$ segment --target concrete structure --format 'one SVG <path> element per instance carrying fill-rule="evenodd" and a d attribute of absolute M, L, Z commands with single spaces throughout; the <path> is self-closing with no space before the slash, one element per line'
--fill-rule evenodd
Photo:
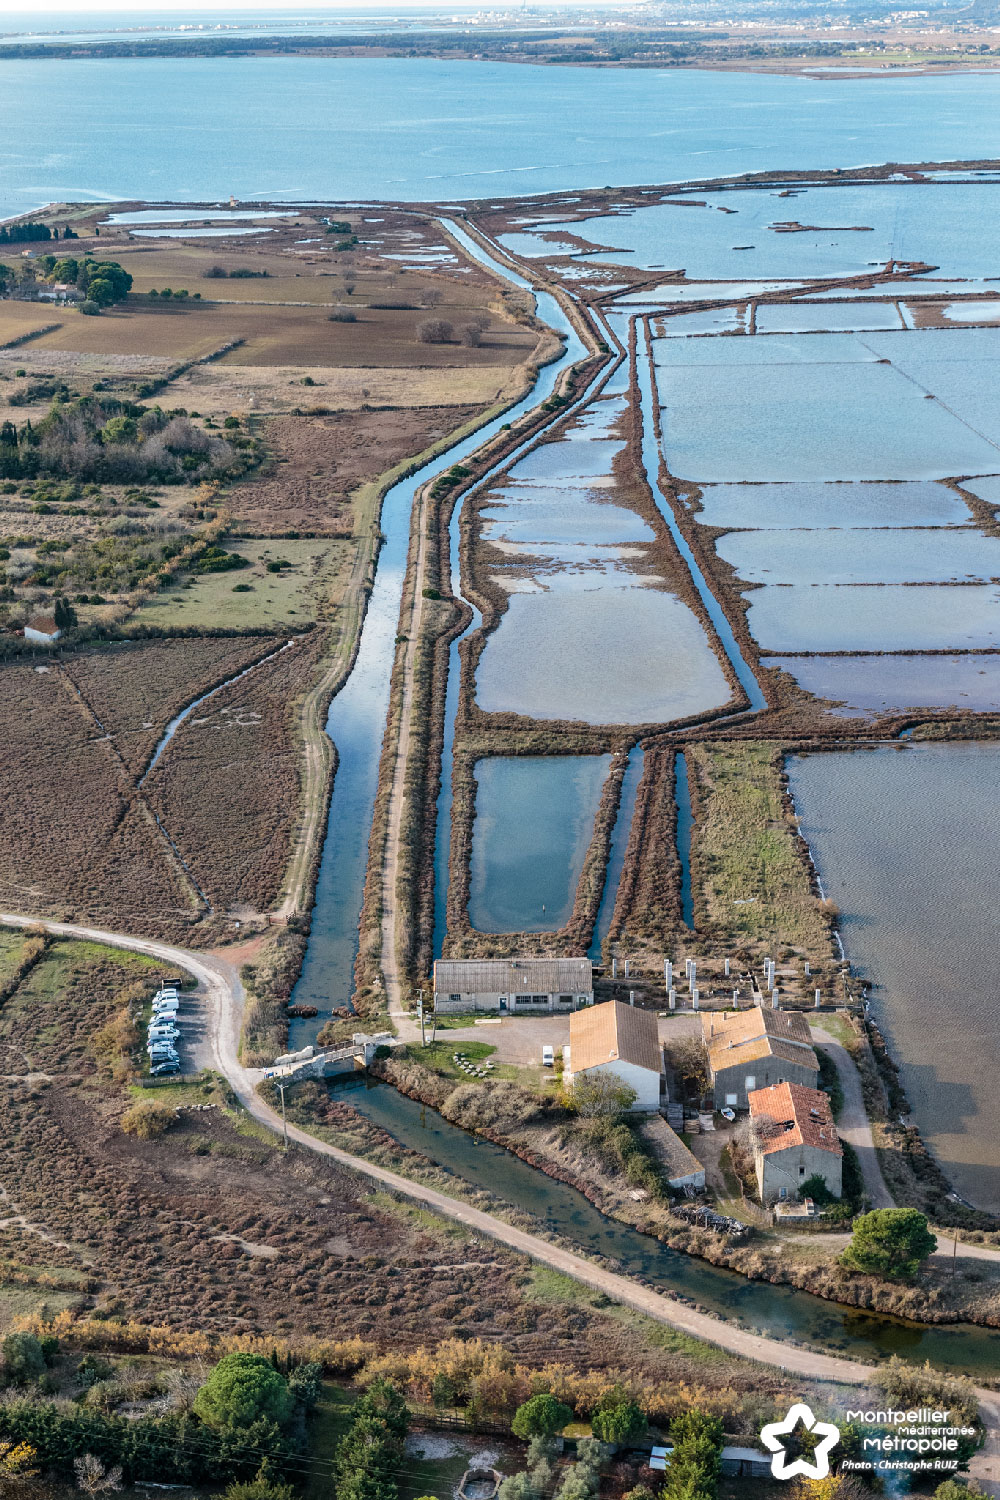
<path fill-rule="evenodd" d="M 842 1188 L 842 1149 L 833 1120 L 828 1096 L 821 1091 L 786 1082 L 775 1086 L 752 1091 L 749 1098 L 750 1117 L 757 1127 L 757 1139 L 754 1150 L 757 1179 L 762 1202 L 768 1203 L 796 1197 L 804 1184 L 814 1176 L 820 1176 L 833 1197 L 840 1198 Z"/>
<path fill-rule="evenodd" d="M 24 626 L 24 639 L 38 643 L 48 644 L 58 639 L 62 634 L 53 617 L 43 616 L 34 616 Z"/>
<path fill-rule="evenodd" d="M 462 1013 L 474 1011 L 527 1014 L 571 1011 L 593 1004 L 593 968 L 588 958 L 543 958 L 535 959 L 462 960 L 436 960 L 433 973 L 434 1009 L 442 1013 Z"/>
<path fill-rule="evenodd" d="M 683 1191 L 694 1191 L 705 1188 L 705 1168 L 661 1115 L 657 1115 L 642 1123 L 641 1134 L 661 1164 L 664 1176 L 673 1189 Z"/>
<path fill-rule="evenodd" d="M 702 1029 L 708 1053 L 710 1079 L 716 1108 L 748 1109 L 748 1095 L 755 1090 L 786 1082 L 815 1089 L 819 1074 L 819 1066 L 806 1020 L 801 1013 L 768 1009 L 758 1006 L 736 1013 L 705 1013 L 702 1017 Z"/>
<path fill-rule="evenodd" d="M 654 1112 L 659 1111 L 663 1062 L 655 1013 L 612 1000 L 575 1013 L 570 1018 L 570 1071 L 566 1078 L 567 1083 L 575 1085 L 582 1077 L 606 1074 L 615 1075 L 634 1089 L 637 1097 L 631 1108 L 635 1111 Z"/>

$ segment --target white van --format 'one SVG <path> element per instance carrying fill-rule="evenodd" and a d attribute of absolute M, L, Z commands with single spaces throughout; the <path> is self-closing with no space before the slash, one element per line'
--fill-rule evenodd
<path fill-rule="evenodd" d="M 554 1067 L 554 1048 L 550 1045 L 545 1045 L 542 1049 L 542 1066 L 546 1068 L 550 1068 Z"/>

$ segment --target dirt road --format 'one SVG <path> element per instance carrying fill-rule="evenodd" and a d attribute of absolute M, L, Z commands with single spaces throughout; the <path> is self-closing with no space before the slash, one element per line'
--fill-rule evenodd
<path fill-rule="evenodd" d="M 867 1195 L 873 1209 L 893 1208 L 895 1203 L 882 1175 L 865 1106 L 860 1078 L 856 1065 L 848 1052 L 834 1037 L 818 1026 L 812 1026 L 813 1039 L 835 1066 L 843 1095 L 844 1102 L 837 1124 L 838 1134 L 853 1147 L 857 1155 Z"/>

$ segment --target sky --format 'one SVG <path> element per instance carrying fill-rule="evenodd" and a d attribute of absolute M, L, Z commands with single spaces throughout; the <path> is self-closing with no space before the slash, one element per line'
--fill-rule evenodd
<path fill-rule="evenodd" d="M 203 6 L 192 5 L 190 0 L 136 0 L 70 0 L 61 0 L 55 4 L 33 3 L 27 6 L 24 0 L 9 4 L 0 0 L 0 19 L 13 18 L 27 23 L 29 18 L 52 14 L 104 18 L 115 12 L 137 17 L 147 14 L 161 18 L 164 12 L 176 13 L 179 18 L 193 19 L 200 14 L 216 15 L 223 11 L 255 11 L 277 13 L 293 11 L 300 14 L 309 11 L 323 12 L 369 8 L 393 12 L 416 4 L 425 9 L 437 8 L 432 0 L 364 0 L 214 0 Z M 474 3 L 478 6 L 481 0 L 444 0 L 440 8 L 448 12 Z"/>

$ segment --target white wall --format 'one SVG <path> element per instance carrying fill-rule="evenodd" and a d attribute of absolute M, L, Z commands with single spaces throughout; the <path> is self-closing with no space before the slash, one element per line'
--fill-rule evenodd
<path fill-rule="evenodd" d="M 654 1112 L 660 1109 L 660 1075 L 637 1065 L 619 1060 L 606 1062 L 573 1074 L 573 1079 L 599 1074 L 615 1074 L 636 1091 L 637 1099 L 632 1108 L 634 1112 Z"/>

